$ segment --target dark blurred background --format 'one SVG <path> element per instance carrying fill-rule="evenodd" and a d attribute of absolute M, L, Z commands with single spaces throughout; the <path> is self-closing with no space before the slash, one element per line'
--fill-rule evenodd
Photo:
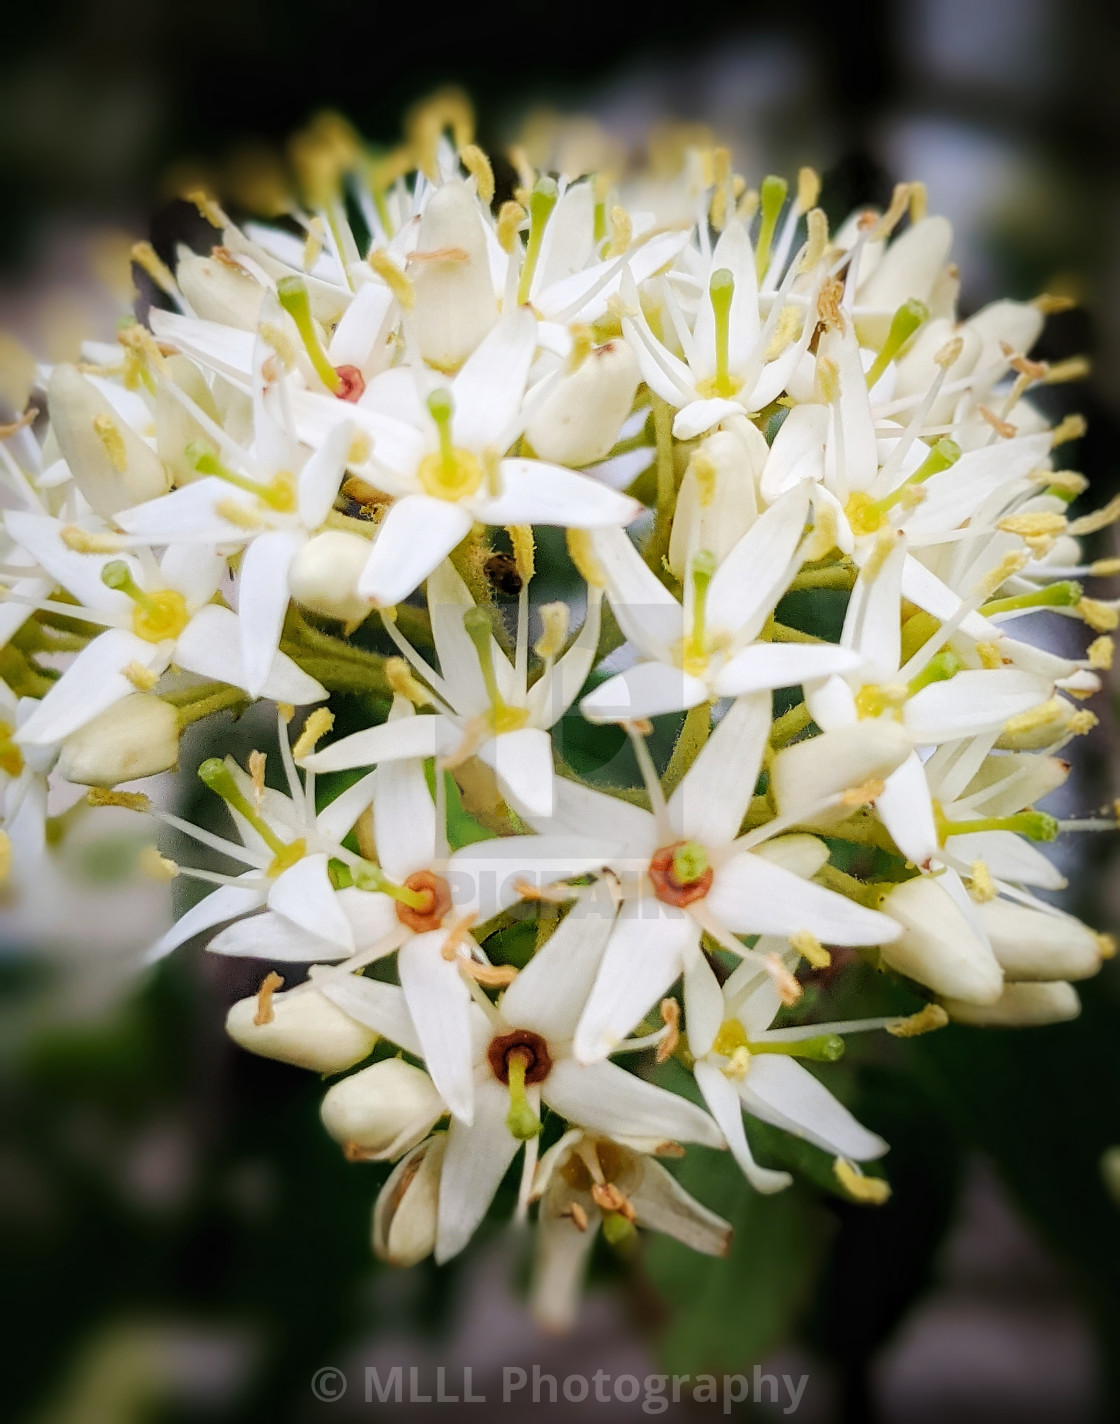
<path fill-rule="evenodd" d="M 367 1249 L 369 1209 L 383 1171 L 347 1165 L 317 1125 L 321 1087 L 298 1072 L 240 1054 L 222 1036 L 224 1009 L 260 976 L 186 952 L 128 993 L 127 961 L 168 907 L 78 857 L 60 867 L 73 903 L 45 934 L 35 915 L 8 905 L 3 930 L 3 1095 L 14 1130 L 0 1153 L 0 1225 L 8 1262 L 4 1417 L 56 1424 L 430 1416 L 438 1406 L 363 1406 L 357 1384 L 342 1402 L 317 1405 L 308 1384 L 317 1367 L 379 1365 L 468 1365 L 493 1399 L 502 1366 L 539 1363 L 557 1373 L 747 1370 L 759 1361 L 811 1377 L 798 1416 L 854 1424 L 989 1420 L 1060 1424 L 1116 1417 L 1120 1360 L 1120 1187 L 1106 1188 L 1100 1155 L 1120 1138 L 1116 964 L 1087 988 L 1078 1024 L 1020 1035 L 949 1030 L 884 1059 L 852 1053 L 846 1091 L 860 1115 L 892 1141 L 893 1202 L 875 1212 L 799 1189 L 762 1202 L 708 1157 L 687 1165 L 691 1185 L 738 1226 L 733 1261 L 717 1266 L 658 1243 L 633 1260 L 598 1257 L 584 1324 L 563 1342 L 538 1337 L 521 1311 L 522 1243 L 494 1230 L 464 1264 L 397 1275 L 376 1269 Z M 344 113 L 373 141 L 393 142 L 406 105 L 451 80 L 475 97 L 483 140 L 499 148 L 531 110 L 589 111 L 635 146 L 650 123 L 671 117 L 708 123 L 751 178 L 811 162 L 826 174 L 824 201 L 833 213 L 887 196 L 895 179 L 920 178 L 955 225 L 966 312 L 999 295 L 1074 292 L 1083 305 L 1050 322 L 1042 355 L 1092 354 L 1094 375 L 1068 397 L 1091 421 L 1077 456 L 1102 501 L 1116 491 L 1120 396 L 1120 9 L 1086 0 L 909 0 L 792 6 L 710 3 L 671 12 L 585 3 L 482 11 L 468 6 L 229 0 L 59 0 L 7 9 L 0 59 L 0 321 L 47 359 L 73 354 L 79 333 L 108 336 L 129 292 L 127 244 L 166 222 L 167 205 L 191 174 L 232 175 L 326 105 Z M 1118 794 L 1112 691 L 1095 704 L 1103 726 L 1083 743 L 1070 805 L 1086 811 Z M 1117 925 L 1116 852 L 1104 837 L 1085 845 L 1068 903 L 1102 930 Z M 639 1415 L 640 1405 L 583 1406 L 604 1418 Z M 680 1405 L 671 1417 L 705 1419 L 714 1407 Z M 232 733 L 240 751 L 255 744 L 252 724 Z"/>

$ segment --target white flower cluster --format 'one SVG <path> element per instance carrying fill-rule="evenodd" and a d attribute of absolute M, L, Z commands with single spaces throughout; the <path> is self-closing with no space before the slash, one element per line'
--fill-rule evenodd
<path fill-rule="evenodd" d="M 1060 823 L 1034 806 L 1067 776 L 1060 748 L 1095 720 L 1080 705 L 1110 662 L 1116 603 L 1086 598 L 1078 580 L 1117 569 L 1082 563 L 1076 536 L 1104 527 L 1118 511 L 1069 517 L 1083 477 L 1057 467 L 1055 452 L 1081 430 L 1074 417 L 1051 429 L 1030 395 L 1079 371 L 1029 358 L 1049 304 L 1002 301 L 960 321 L 948 223 L 926 213 L 921 185 L 900 185 L 887 212 L 861 211 L 830 232 L 813 172 L 748 189 L 723 150 L 688 150 L 673 179 L 550 175 L 514 153 L 515 189 L 504 203 L 462 105 L 446 99 L 421 112 L 402 151 L 374 159 L 339 123 L 321 122 L 299 147 L 303 205 L 276 222 L 235 225 L 210 198 L 197 201 L 216 231 L 210 252 L 180 251 L 173 272 L 146 247 L 136 254 L 167 303 L 41 377 L 49 425 L 29 414 L 5 429 L 0 792 L 13 880 L 45 853 L 46 776 L 92 787 L 92 801 L 152 810 L 143 794 L 113 787 L 175 766 L 184 726 L 263 698 L 278 703 L 284 792 L 266 784 L 264 757 L 206 759 L 199 776 L 229 807 L 236 839 L 167 820 L 230 860 L 229 874 L 152 860 L 155 873 L 192 875 L 216 886 L 154 948 L 156 958 L 204 931 L 212 952 L 311 967 L 293 988 L 274 972 L 228 1015 L 229 1034 L 253 1052 L 340 1077 L 324 1094 L 322 1121 L 352 1159 L 396 1162 L 373 1210 L 373 1247 L 389 1261 L 447 1260 L 467 1244 L 520 1151 L 519 1216 L 539 1201 L 536 1309 L 549 1322 L 568 1320 L 596 1232 L 617 1244 L 644 1224 L 718 1255 L 730 1232 L 658 1162 L 687 1143 L 730 1149 L 754 1189 L 775 1192 L 792 1179 L 753 1159 L 742 1114 L 802 1137 L 833 1157 L 840 1187 L 858 1200 L 883 1200 L 887 1183 L 857 1167 L 887 1151 L 802 1063 L 835 1060 L 849 1031 L 923 1032 L 947 1024 L 1043 1024 L 1077 1013 L 1073 981 L 1095 973 L 1111 944 L 1037 894 L 1064 884 L 1036 843 L 1054 839 Z M 797 1007 L 806 978 L 826 990 L 853 958 L 903 978 L 926 1007 L 908 1017 L 807 1024 Z M 643 785 L 576 774 L 567 728 L 623 727 Z M 1072 659 L 1016 637 L 1017 619 L 1043 610 L 1103 634 Z M 650 1080 L 670 1058 L 696 1082 L 695 1101 Z M 332 741 L 331 695 L 362 724 Z M 846 609 L 838 641 L 821 637 L 824 606 Z"/>

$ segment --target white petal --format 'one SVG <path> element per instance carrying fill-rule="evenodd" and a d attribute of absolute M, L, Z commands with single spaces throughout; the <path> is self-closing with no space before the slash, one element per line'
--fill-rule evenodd
<path fill-rule="evenodd" d="M 244 688 L 245 678 L 242 662 L 239 620 L 232 610 L 208 603 L 196 613 L 177 641 L 174 656 L 177 664 L 188 671 Z M 264 696 L 302 706 L 324 699 L 328 693 L 319 683 L 301 670 L 285 653 L 277 652 L 263 690 Z"/>
<path fill-rule="evenodd" d="M 859 668 L 863 661 L 860 653 L 832 644 L 794 644 L 758 643 L 750 646 L 733 656 L 719 672 L 714 681 L 714 690 L 717 696 L 734 696 L 766 690 L 795 686 L 821 678 L 849 673 Z"/>
<path fill-rule="evenodd" d="M 509 1110 L 508 1091 L 495 1079 L 489 1078 L 477 1084 L 475 1122 L 469 1127 L 457 1119 L 451 1121 L 440 1182 L 435 1260 L 441 1264 L 452 1258 L 465 1247 L 484 1216 L 520 1144 L 510 1133 L 505 1120 Z"/>
<path fill-rule="evenodd" d="M 882 1155 L 888 1148 L 883 1139 L 865 1129 L 819 1080 L 791 1057 L 780 1054 L 757 1054 L 752 1057 L 747 1075 L 740 1085 L 740 1093 L 748 1111 L 764 1121 L 793 1133 L 832 1153 L 856 1160 L 868 1160 Z"/>
<path fill-rule="evenodd" d="M 451 751 L 461 741 L 461 735 L 452 723 L 442 715 L 432 716 L 424 715 L 390 721 L 343 738 L 320 751 L 312 753 L 302 760 L 302 765 L 315 772 L 329 772 L 408 758 L 424 758 L 443 755 Z"/>
<path fill-rule="evenodd" d="M 805 880 L 782 867 L 749 852 L 741 852 L 717 867 L 705 904 L 710 913 L 735 933 L 791 934 L 804 929 L 826 943 L 841 945 L 873 945 L 898 938 L 898 927 L 887 916 L 868 909 L 836 893 Z"/>
<path fill-rule="evenodd" d="M 366 566 L 359 580 L 358 592 L 377 606 L 390 606 L 406 599 L 466 535 L 471 527 L 471 516 L 463 505 L 420 495 L 409 495 L 393 503 L 381 526 Z"/>
<path fill-rule="evenodd" d="M 168 546 L 160 561 L 161 577 L 168 587 L 182 594 L 192 612 L 208 603 L 217 591 L 227 568 L 227 560 L 224 555 L 189 544 L 176 543 Z"/>
<path fill-rule="evenodd" d="M 627 525 L 643 511 L 640 503 L 586 475 L 540 461 L 518 458 L 502 460 L 500 467 L 501 493 L 496 496 L 475 495 L 470 501 L 474 516 L 483 522 L 494 525 L 542 524 L 571 528 L 593 528 Z"/>
<path fill-rule="evenodd" d="M 809 504 L 808 494 L 803 486 L 797 486 L 786 494 L 756 521 L 716 570 L 708 589 L 707 616 L 712 629 L 726 629 L 743 642 L 755 637 L 773 608 L 778 594 L 793 576 L 792 559 L 803 532 Z"/>
<path fill-rule="evenodd" d="M 548 732 L 533 727 L 526 727 L 516 731 L 502 734 L 486 742 L 478 751 L 479 758 L 495 770 L 501 790 L 517 812 L 525 816 L 550 816 L 553 808 L 553 759 L 551 738 Z"/>
<path fill-rule="evenodd" d="M 963 868 L 969 867 L 977 860 L 983 860 L 994 877 L 1017 884 L 1052 890 L 1064 889 L 1068 882 L 1061 870 L 1033 845 L 1014 833 L 1006 830 L 955 835 L 948 840 L 946 849 Z"/>
<path fill-rule="evenodd" d="M 761 1167 L 755 1162 L 746 1138 L 742 1117 L 742 1104 L 734 1086 L 715 1065 L 699 1060 L 694 1069 L 696 1081 L 738 1164 L 753 1187 L 761 1193 L 772 1193 L 783 1189 L 791 1184 L 793 1179 L 789 1173 Z"/>
<path fill-rule="evenodd" d="M 155 645 L 121 629 L 109 629 L 95 638 L 81 651 L 20 728 L 18 739 L 21 743 L 45 745 L 60 740 L 137 690 L 122 671 L 130 662 L 157 673 L 162 672 L 169 662 L 165 645 Z"/>
<path fill-rule="evenodd" d="M 117 524 L 128 533 L 145 538 L 154 544 L 180 542 L 243 544 L 248 537 L 245 527 L 224 518 L 217 510 L 227 503 L 244 505 L 250 515 L 256 515 L 256 501 L 218 477 L 206 477 L 175 490 L 168 494 L 121 512 L 114 517 Z"/>
<path fill-rule="evenodd" d="M 145 963 L 156 962 L 181 944 L 198 934 L 217 925 L 253 911 L 264 903 L 265 893 L 257 873 L 251 873 L 255 883 L 251 886 L 229 885 L 220 887 L 186 912 L 152 947 L 145 956 Z"/>
<path fill-rule="evenodd" d="M 610 851 L 609 845 L 597 844 L 586 836 L 543 835 L 506 837 L 477 842 L 459 849 L 450 857 L 447 876 L 458 913 L 474 912 L 482 923 L 521 898 L 519 886 L 524 883 L 537 888 L 600 868 Z"/>
<path fill-rule="evenodd" d="M 643 1176 L 637 1187 L 629 1189 L 629 1197 L 636 1211 L 638 1224 L 649 1230 L 658 1231 L 680 1241 L 691 1249 L 708 1255 L 725 1256 L 729 1250 L 732 1233 L 731 1226 L 691 1197 L 660 1163 L 647 1158 L 643 1162 Z"/>
<path fill-rule="evenodd" d="M 207 946 L 208 952 L 231 957 L 249 957 L 288 962 L 317 962 L 343 958 L 350 951 L 317 936 L 272 909 L 237 921 L 218 934 Z"/>
<path fill-rule="evenodd" d="M 554 1043 L 570 1041 L 588 996 L 615 919 L 593 887 L 582 892 L 556 930 L 522 970 L 501 999 L 501 1012 L 506 1021 L 514 1027 L 532 1029 Z"/>
<path fill-rule="evenodd" d="M 543 675 L 529 691 L 527 703 L 533 725 L 549 729 L 566 713 L 585 683 L 594 663 L 599 638 L 601 618 L 601 597 L 597 589 L 589 589 L 587 616 L 577 638 L 551 669 Z"/>
<path fill-rule="evenodd" d="M 690 708 L 708 700 L 709 690 L 704 681 L 666 663 L 645 661 L 607 680 L 581 700 L 580 710 L 589 721 L 600 723 L 625 722 L 639 720 Z"/>
<path fill-rule="evenodd" d="M 412 873 L 433 866 L 438 850 L 435 806 L 428 788 L 423 762 L 417 758 L 384 762 L 375 774 L 373 809 L 376 847 L 379 861 L 389 880 L 402 884 Z"/>
<path fill-rule="evenodd" d="M 648 567 L 624 531 L 620 529 L 604 529 L 593 534 L 594 552 L 604 571 L 612 609 L 625 636 L 646 656 L 669 662 L 674 648 L 683 635 L 683 615 L 681 606 Z"/>
<path fill-rule="evenodd" d="M 876 799 L 876 809 L 904 856 L 917 866 L 925 868 L 939 849 L 939 841 L 925 769 L 916 753 L 912 753 L 886 780 L 883 791 Z"/>
<path fill-rule="evenodd" d="M 646 1082 L 611 1063 L 580 1064 L 570 1059 L 558 1061 L 541 1086 L 542 1096 L 549 1106 L 569 1121 L 617 1139 L 659 1144 L 668 1141 L 693 1142 L 712 1147 L 722 1147 L 723 1139 L 716 1124 L 707 1114 L 686 1099 Z"/>
<path fill-rule="evenodd" d="M 306 530 L 314 531 L 322 524 L 334 504 L 346 467 L 349 452 L 356 429 L 351 423 L 343 422 L 336 426 L 305 463 L 298 477 L 298 502 L 300 521 Z"/>
<path fill-rule="evenodd" d="M 690 440 L 706 432 L 723 420 L 733 416 L 743 416 L 743 406 L 737 401 L 720 398 L 711 398 L 693 401 L 682 407 L 675 416 L 672 429 L 673 437 L 679 440 Z"/>
<path fill-rule="evenodd" d="M 470 451 L 503 453 L 520 432 L 518 428 L 523 395 L 536 344 L 536 321 L 528 307 L 520 307 L 505 316 L 490 332 L 466 361 L 450 386 L 455 406 L 452 418 L 452 437 L 455 445 Z"/>
<path fill-rule="evenodd" d="M 269 531 L 255 538 L 245 550 L 238 575 L 238 617 L 241 629 L 242 659 L 247 689 L 252 697 L 259 697 L 271 671 L 289 602 L 288 572 L 293 559 L 306 542 L 306 535 L 301 531 Z"/>
<path fill-rule="evenodd" d="M 963 670 L 946 681 L 930 684 L 908 700 L 903 708 L 903 723 L 908 733 L 919 743 L 933 743 L 964 738 L 999 729 L 1009 719 L 1029 710 L 1047 700 L 1053 690 L 1048 682 L 1032 674 L 1013 669 Z"/>
<path fill-rule="evenodd" d="M 655 819 L 651 813 L 629 802 L 561 776 L 555 782 L 553 815 L 548 818 L 533 818 L 531 824 L 543 834 L 580 836 L 592 828 L 597 841 L 601 836 L 604 847 L 611 847 L 611 853 L 641 863 L 648 862 L 657 847 L 657 828 Z"/>
<path fill-rule="evenodd" d="M 317 974 L 312 970 L 311 975 L 319 992 L 356 1020 L 415 1056 L 421 1056 L 422 1050 L 403 992 L 398 986 L 352 974 L 324 972 Z"/>
<path fill-rule="evenodd" d="M 268 907 L 283 915 L 297 925 L 348 950 L 354 949 L 353 932 L 349 921 L 336 901 L 336 892 L 329 877 L 326 853 L 319 853 L 305 856 L 279 875 L 272 883 L 268 896 Z"/>
<path fill-rule="evenodd" d="M 685 1024 L 690 1052 L 699 1057 L 706 1055 L 711 1049 L 724 1017 L 724 999 L 719 983 L 705 955 L 698 949 L 684 965 L 684 996 Z"/>
<path fill-rule="evenodd" d="M 623 905 L 604 952 L 602 964 L 576 1031 L 574 1042 L 576 1056 L 586 1064 L 608 1056 L 678 979 L 691 949 L 699 940 L 699 929 L 690 916 L 649 896 L 640 902 L 630 901 Z"/>
<path fill-rule="evenodd" d="M 101 573 L 107 563 L 123 559 L 139 583 L 144 583 L 137 560 L 126 555 L 110 554 L 102 556 L 79 553 L 66 547 L 61 537 L 62 524 L 55 519 L 21 510 L 9 510 L 4 515 L 4 524 L 9 534 L 55 582 L 75 596 L 84 607 L 127 623 L 131 610 L 130 602 L 124 593 L 108 588 L 102 581 Z"/>
<path fill-rule="evenodd" d="M 426 1066 L 437 1088 L 455 1117 L 469 1124 L 474 1112 L 473 1058 L 470 1022 L 471 996 L 456 962 L 443 957 L 442 952 L 448 933 L 441 930 L 413 936 L 398 952 L 398 968 L 402 987 L 419 1037 Z"/>
<path fill-rule="evenodd" d="M 738 699 L 722 719 L 670 799 L 669 814 L 674 831 L 684 840 L 695 840 L 711 848 L 734 840 L 756 788 L 770 727 L 771 698 L 758 694 Z"/>

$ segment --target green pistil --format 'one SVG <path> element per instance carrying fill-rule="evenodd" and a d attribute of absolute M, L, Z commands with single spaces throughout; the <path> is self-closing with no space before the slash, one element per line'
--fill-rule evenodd
<path fill-rule="evenodd" d="M 412 909 L 423 910 L 429 901 L 429 896 L 420 891 L 415 891 L 391 881 L 377 865 L 368 861 L 362 861 L 359 865 L 348 868 L 353 885 L 362 891 L 383 893 Z"/>
<path fill-rule="evenodd" d="M 312 365 L 328 390 L 336 397 L 342 389 L 342 382 L 321 343 L 311 313 L 309 299 L 305 282 L 299 276 L 288 276 L 277 281 L 277 293 L 281 306 L 293 319 Z"/>
<path fill-rule="evenodd" d="M 918 329 L 929 317 L 929 310 L 924 304 L 914 299 L 908 299 L 895 312 L 885 341 L 875 360 L 866 373 L 866 384 L 870 390 L 880 378 L 890 362 L 902 349 Z"/>
<path fill-rule="evenodd" d="M 542 1129 L 541 1121 L 528 1099 L 525 1083 L 525 1078 L 531 1056 L 524 1050 L 513 1049 L 509 1054 L 506 1061 L 510 1099 L 510 1108 L 506 1118 L 506 1124 L 512 1136 L 519 1141 L 527 1141 L 539 1135 Z"/>
<path fill-rule="evenodd" d="M 525 256 L 518 287 L 517 300 L 519 306 L 528 302 L 532 282 L 539 256 L 545 228 L 558 200 L 559 190 L 555 180 L 545 175 L 537 179 L 531 194 L 529 204 L 530 227 Z"/>
<path fill-rule="evenodd" d="M 464 627 L 476 650 L 484 683 L 491 708 L 489 718 L 492 730 L 496 733 L 515 730 L 524 725 L 527 715 L 524 709 L 510 706 L 505 702 L 498 685 L 492 654 L 492 625 L 490 615 L 486 609 L 476 606 L 464 612 L 463 619 Z"/>
<path fill-rule="evenodd" d="M 709 868 L 709 859 L 705 846 L 693 841 L 681 843 L 674 851 L 672 861 L 672 874 L 678 885 L 685 886 L 691 885 L 700 880 Z"/>
<path fill-rule="evenodd" d="M 1030 840 L 1040 842 L 1052 842 L 1057 838 L 1060 828 L 1058 820 L 1049 814 L 1038 811 L 1025 811 L 1011 816 L 986 818 L 963 821 L 949 821 L 935 808 L 937 822 L 941 840 L 953 835 L 1001 831 L 1008 831 L 1026 836 Z"/>
<path fill-rule="evenodd" d="M 637 1230 L 633 1222 L 620 1212 L 609 1212 L 604 1216 L 602 1224 L 602 1231 L 605 1241 L 611 1246 L 615 1248 L 625 1247 L 634 1241 L 637 1235 Z"/>
<path fill-rule="evenodd" d="M 220 758 L 212 757 L 202 762 L 198 769 L 198 776 L 203 783 L 243 817 L 262 838 L 275 857 L 269 869 L 269 875 L 278 874 L 294 865 L 306 852 L 306 843 L 300 839 L 286 844 L 268 824 L 239 787 L 231 771 Z"/>
<path fill-rule="evenodd" d="M 958 443 L 947 437 L 943 437 L 936 442 L 923 462 L 908 478 L 907 484 L 912 485 L 921 484 L 932 476 L 949 468 L 959 460 L 962 452 Z"/>
<path fill-rule="evenodd" d="M 957 655 L 950 650 L 946 649 L 936 654 L 920 672 L 907 683 L 907 696 L 913 696 L 924 688 L 934 683 L 948 680 L 961 670 L 962 665 Z"/>
<path fill-rule="evenodd" d="M 440 458 L 446 477 L 454 480 L 456 468 L 455 454 L 452 440 L 451 423 L 454 411 L 454 402 L 451 392 L 445 388 L 440 388 L 430 394 L 427 401 L 428 410 L 437 428 Z"/>
<path fill-rule="evenodd" d="M 755 249 L 756 272 L 760 281 L 769 267 L 772 242 L 779 217 L 787 195 L 788 183 L 782 176 L 769 175 L 763 181 L 760 188 L 760 223 Z"/>
<path fill-rule="evenodd" d="M 212 449 L 202 441 L 193 441 L 188 443 L 184 450 L 185 458 L 192 468 L 201 475 L 216 477 L 231 485 L 248 493 L 281 512 L 289 512 L 293 506 L 293 494 L 291 485 L 285 480 L 279 479 L 271 484 L 265 484 L 238 474 L 222 463 Z"/>
<path fill-rule="evenodd" d="M 843 1038 L 835 1034 L 824 1034 L 812 1037 L 793 1041 L 772 1040 L 759 1043 L 751 1042 L 747 1045 L 751 1054 L 778 1054 L 822 1062 L 835 1062 L 845 1054 L 845 1043 Z"/>
<path fill-rule="evenodd" d="M 127 563 L 122 560 L 112 560 L 104 565 L 101 574 L 101 581 L 110 589 L 123 593 L 146 613 L 154 617 L 158 615 L 160 611 L 157 601 L 153 596 L 145 592 L 136 582 Z"/>
<path fill-rule="evenodd" d="M 691 624 L 686 651 L 686 660 L 691 663 L 702 663 L 706 656 L 706 600 L 710 584 L 716 568 L 715 557 L 709 552 L 703 549 L 692 559 L 691 574 L 694 593 Z"/>
<path fill-rule="evenodd" d="M 729 269 L 721 268 L 712 273 L 709 284 L 709 293 L 714 315 L 715 339 L 715 370 L 713 389 L 717 395 L 729 396 L 734 392 L 729 370 L 729 344 L 731 307 L 734 293 L 734 277 Z"/>
<path fill-rule="evenodd" d="M 995 614 L 1037 607 L 1074 607 L 1081 601 L 1083 594 L 1082 586 L 1075 581 L 1067 580 L 1053 583 L 1046 587 L 1027 593 L 994 600 L 982 606 L 979 611 L 985 618 Z"/>

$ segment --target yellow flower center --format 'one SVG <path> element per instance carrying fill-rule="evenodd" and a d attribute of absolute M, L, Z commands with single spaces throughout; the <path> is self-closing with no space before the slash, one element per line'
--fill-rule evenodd
<path fill-rule="evenodd" d="M 441 450 L 423 458 L 418 471 L 418 478 L 424 491 L 433 497 L 451 501 L 455 501 L 473 494 L 481 485 L 484 475 L 484 469 L 478 458 L 469 452 L 458 448 L 451 448 L 445 452 Z"/>

